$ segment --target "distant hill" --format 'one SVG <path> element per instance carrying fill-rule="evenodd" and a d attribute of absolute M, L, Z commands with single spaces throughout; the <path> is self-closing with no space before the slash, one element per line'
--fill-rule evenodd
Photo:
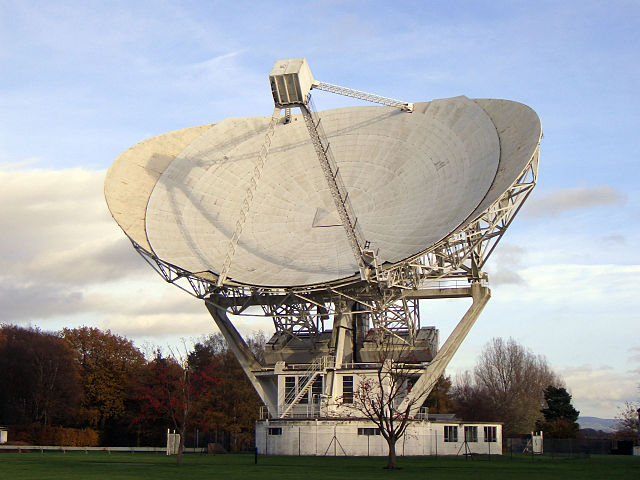
<path fill-rule="evenodd" d="M 616 431 L 618 424 L 618 420 L 614 419 L 605 419 L 596 417 L 580 416 L 577 421 L 581 429 L 592 429 L 597 431 L 612 432 Z"/>

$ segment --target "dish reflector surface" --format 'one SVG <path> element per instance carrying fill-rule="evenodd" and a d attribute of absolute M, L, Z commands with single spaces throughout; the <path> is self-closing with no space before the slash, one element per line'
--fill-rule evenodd
<path fill-rule="evenodd" d="M 378 253 L 379 262 L 392 264 L 422 252 L 476 218 L 499 197 L 524 169 L 536 149 L 541 133 L 538 117 L 530 108 L 515 102 L 458 97 L 415 104 L 414 114 L 387 107 L 355 107 L 319 112 L 324 129 L 363 236 Z M 134 241 L 166 262 L 194 273 L 220 272 L 231 239 L 269 120 L 265 117 L 229 118 L 219 123 L 168 133 L 137 145 L 119 157 L 109 171 L 105 185 L 106 197 L 114 218 Z M 328 283 L 356 275 L 358 268 L 301 115 L 292 117 L 290 124 L 279 123 L 227 277 L 242 284 L 277 287 Z"/>

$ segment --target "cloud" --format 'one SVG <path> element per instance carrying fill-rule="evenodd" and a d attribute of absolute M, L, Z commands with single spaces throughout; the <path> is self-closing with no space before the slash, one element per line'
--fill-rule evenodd
<path fill-rule="evenodd" d="M 0 323 L 4 322 L 24 325 L 35 319 L 45 319 L 61 315 L 72 315 L 83 311 L 83 292 L 50 284 L 20 285 L 15 285 L 10 281 L 0 281 Z"/>
<path fill-rule="evenodd" d="M 524 279 L 529 287 L 525 291 L 512 292 L 519 302 L 529 301 L 540 302 L 548 306 L 554 304 L 568 307 L 578 305 L 583 307 L 588 305 L 597 306 L 608 309 L 618 301 L 622 305 L 632 306 L 637 296 L 633 292 L 640 274 L 640 265 L 621 265 L 611 264 L 591 265 L 559 264 L 537 265 L 517 270 L 519 275 Z M 509 301 L 514 300 L 509 298 L 510 292 L 504 291 L 501 296 Z"/>
<path fill-rule="evenodd" d="M 633 347 L 628 350 L 633 353 L 632 354 L 629 360 L 632 361 L 636 362 L 640 362 L 640 347 Z"/>
<path fill-rule="evenodd" d="M 75 315 L 93 311 L 96 295 L 90 291 L 93 284 L 104 290 L 110 283 L 131 279 L 143 279 L 154 274 L 138 256 L 110 216 L 103 197 L 104 172 L 76 168 L 63 170 L 34 169 L 30 170 L 0 170 L 0 204 L 5 205 L 0 211 L 0 223 L 3 227 L 3 234 L 0 239 L 0 306 L 3 321 L 22 322 L 38 319 L 47 319 L 61 315 Z"/>
<path fill-rule="evenodd" d="M 120 314 L 109 316 L 101 322 L 103 328 L 118 332 L 129 337 L 153 339 L 164 338 L 195 337 L 219 331 L 214 321 L 205 308 L 203 303 L 191 298 L 191 302 L 198 307 L 197 312 L 192 313 L 193 308 L 187 308 L 185 312 L 173 313 L 159 313 L 161 312 L 134 315 Z M 266 318 L 235 317 L 231 320 L 242 335 L 249 335 L 258 330 L 273 332 L 273 324 Z"/>
<path fill-rule="evenodd" d="M 614 247 L 624 246 L 626 243 L 626 238 L 624 235 L 616 234 L 611 234 L 605 236 L 601 239 L 604 244 L 608 244 L 609 246 Z"/>
<path fill-rule="evenodd" d="M 25 159 L 17 161 L 11 162 L 2 162 L 0 159 L 0 171 L 6 171 L 22 169 L 31 167 L 32 169 L 42 160 L 38 157 L 30 157 Z"/>
<path fill-rule="evenodd" d="M 610 205 L 621 205 L 625 203 L 627 198 L 625 194 L 617 189 L 609 185 L 602 185 L 593 187 L 584 186 L 562 189 L 549 193 L 544 196 L 533 196 L 529 201 L 526 209 L 523 210 L 527 215 L 540 217 L 551 216 L 556 216 L 567 211 Z"/>
<path fill-rule="evenodd" d="M 63 170 L 0 170 L 0 181 L 3 187 L 0 191 L 0 204 L 7 206 L 0 211 L 0 223 L 5 227 L 0 240 L 0 251 L 4 252 L 0 260 L 0 278 L 9 278 L 17 285 L 33 286 L 39 283 L 78 286 L 103 282 L 140 274 L 144 269 L 144 264 L 136 255 L 123 234 L 110 217 L 103 195 L 104 170 L 94 171 L 76 168 Z"/>
<path fill-rule="evenodd" d="M 120 332 L 129 337 L 165 337 L 169 335 L 174 336 L 186 336 L 201 335 L 212 330 L 212 321 L 206 311 L 199 314 L 189 314 L 185 313 L 179 314 L 162 313 L 154 314 L 146 314 L 133 316 L 122 314 L 108 317 L 101 322 L 104 327 L 114 331 Z"/>
<path fill-rule="evenodd" d="M 626 402 L 637 398 L 637 391 L 638 379 L 622 373 L 615 371 L 610 367 L 593 368 L 591 365 L 567 366 L 558 370 L 564 379 L 573 398 L 573 403 L 583 416 L 607 416 L 612 419 L 617 413 L 617 409 Z"/>
<path fill-rule="evenodd" d="M 525 280 L 516 271 L 503 268 L 498 270 L 494 273 L 490 274 L 490 278 L 491 284 L 495 286 L 504 285 L 526 285 Z"/>
<path fill-rule="evenodd" d="M 512 284 L 517 285 L 525 285 L 526 283 L 523 277 L 518 273 L 518 269 L 523 263 L 527 253 L 525 249 L 516 245 L 502 242 L 492 255 L 491 261 L 487 266 L 487 272 L 489 276 L 491 284 L 495 286 Z"/>

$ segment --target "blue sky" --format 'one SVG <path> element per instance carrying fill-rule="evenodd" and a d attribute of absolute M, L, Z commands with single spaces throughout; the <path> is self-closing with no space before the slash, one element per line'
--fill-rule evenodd
<path fill-rule="evenodd" d="M 179 128 L 222 120 L 229 116 L 270 115 L 272 106 L 267 77 L 275 59 L 306 56 L 316 79 L 410 101 L 421 101 L 458 95 L 518 100 L 537 110 L 545 133 L 542 144 L 539 184 L 488 264 L 494 295 L 448 370 L 451 375 L 472 367 L 483 344 L 494 336 L 512 337 L 546 358 L 563 376 L 582 415 L 612 417 L 625 400 L 639 400 L 640 367 L 639 300 L 640 259 L 637 250 L 640 205 L 638 193 L 640 48 L 640 2 L 481 2 L 366 2 L 362 1 L 276 2 L 37 2 L 0 0 L 0 224 L 3 228 L 0 244 L 0 321 L 57 330 L 60 326 L 95 325 L 135 339 L 138 344 L 163 344 L 215 331 L 202 305 L 173 287 L 164 284 L 134 253 L 106 210 L 101 187 L 106 169 L 121 152 L 145 138 Z M 444 338 L 467 304 L 446 302 L 423 306 L 423 324 L 440 326 Z M 315 102 L 319 109 L 350 105 L 349 99 L 319 93 Z M 238 323 L 245 333 L 270 325 L 255 319 L 243 319 Z"/>

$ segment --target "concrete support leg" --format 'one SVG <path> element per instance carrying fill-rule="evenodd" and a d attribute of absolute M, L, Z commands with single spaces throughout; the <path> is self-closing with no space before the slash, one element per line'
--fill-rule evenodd
<path fill-rule="evenodd" d="M 267 407 L 272 417 L 277 417 L 277 388 L 270 378 L 264 378 L 256 376 L 254 372 L 260 371 L 262 367 L 229 319 L 224 309 L 218 307 L 205 298 L 205 305 L 241 366 L 245 374 L 258 394 L 262 401 Z"/>
<path fill-rule="evenodd" d="M 400 406 L 400 411 L 402 411 L 411 405 L 411 415 L 415 415 L 424 401 L 431 391 L 458 349 L 479 316 L 488 301 L 490 297 L 490 289 L 482 286 L 478 283 L 473 283 L 471 287 L 473 302 L 458 324 L 434 358 L 425 369 L 414 385 L 410 392 Z"/>
<path fill-rule="evenodd" d="M 325 393 L 329 395 L 329 399 L 327 403 L 328 411 L 332 412 L 338 403 L 337 386 L 335 371 L 341 368 L 347 354 L 352 355 L 347 343 L 347 331 L 350 331 L 351 319 L 350 310 L 351 312 L 351 304 L 342 304 L 339 312 L 335 315 L 333 324 L 332 343 L 335 349 L 335 362 L 331 370 L 327 373 L 326 378 L 327 383 Z"/>

